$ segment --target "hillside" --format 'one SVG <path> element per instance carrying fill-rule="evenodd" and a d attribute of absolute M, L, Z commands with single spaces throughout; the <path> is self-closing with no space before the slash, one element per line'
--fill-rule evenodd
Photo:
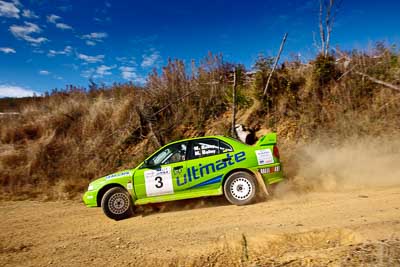
<path fill-rule="evenodd" d="M 18 100 L 16 109 L 21 112 L 18 117 L 0 116 L 0 182 L 2 199 L 66 199 L 80 196 L 90 180 L 118 170 L 132 167 L 161 145 L 180 138 L 210 134 L 230 135 L 232 91 L 232 72 L 235 68 L 237 79 L 237 121 L 258 130 L 259 134 L 272 130 L 278 133 L 287 178 L 293 178 L 299 171 L 299 160 L 296 153 L 306 146 L 323 143 L 325 147 L 340 146 L 350 140 L 394 140 L 399 137 L 400 119 L 399 92 L 367 77 L 372 77 L 395 86 L 400 85 L 400 56 L 398 50 L 377 44 L 376 48 L 368 52 L 352 51 L 317 57 L 308 63 L 293 60 L 282 64 L 274 74 L 266 96 L 262 94 L 272 66 L 272 59 L 260 55 L 251 73 L 241 65 L 224 62 L 222 55 L 209 55 L 197 65 L 193 63 L 189 66 L 179 60 L 170 60 L 160 73 L 154 72 L 149 75 L 146 85 L 139 87 L 132 84 L 117 84 L 107 87 L 102 87 L 92 83 L 89 90 L 72 87 L 62 91 L 55 91 L 35 101 Z M 5 110 L 15 100 L 1 100 Z"/>
<path fill-rule="evenodd" d="M 14 112 L 19 112 L 26 106 L 41 101 L 41 97 L 24 97 L 22 98 L 0 98 L 0 111 L 1 113 Z"/>

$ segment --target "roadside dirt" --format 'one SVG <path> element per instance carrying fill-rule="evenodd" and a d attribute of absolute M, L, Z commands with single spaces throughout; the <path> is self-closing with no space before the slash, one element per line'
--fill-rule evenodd
<path fill-rule="evenodd" d="M 228 205 L 225 201 L 212 199 L 211 203 L 204 199 L 165 205 L 158 211 L 143 210 L 134 217 L 120 222 L 113 221 L 105 217 L 100 208 L 87 208 L 80 202 L 38 202 L 28 201 L 0 203 L 0 261 L 2 266 L 152 266 L 348 266 L 400 266 L 400 186 L 378 188 L 299 194 L 276 197 L 266 202 L 241 207 Z"/>

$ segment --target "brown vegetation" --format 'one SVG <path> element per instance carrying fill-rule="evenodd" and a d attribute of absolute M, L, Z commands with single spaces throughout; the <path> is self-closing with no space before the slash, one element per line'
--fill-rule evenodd
<path fill-rule="evenodd" d="M 400 81 L 400 56 L 396 50 L 379 44 L 369 53 L 355 51 L 338 55 L 318 56 L 314 61 L 304 64 L 296 60 L 286 62 L 276 70 L 271 80 L 267 96 L 261 97 L 273 60 L 260 56 L 255 65 L 255 75 L 246 74 L 244 67 L 225 63 L 221 56 L 208 55 L 198 66 L 193 63 L 189 66 L 180 60 L 169 61 L 160 74 L 155 72 L 149 75 L 147 84 L 142 88 L 129 84 L 116 84 L 107 88 L 91 84 L 89 91 L 72 87 L 64 91 L 56 91 L 20 108 L 21 115 L 14 117 L 0 117 L 0 172 L 1 198 L 21 198 L 34 197 L 60 199 L 73 197 L 82 192 L 90 180 L 115 171 L 133 167 L 158 146 L 177 139 L 208 134 L 230 134 L 229 118 L 232 84 L 232 68 L 236 67 L 238 80 L 237 95 L 239 112 L 237 120 L 257 129 L 277 131 L 284 148 L 297 143 L 308 142 L 320 136 L 329 137 L 330 142 L 338 142 L 350 136 L 388 136 L 398 133 L 400 126 L 399 92 L 375 83 L 356 72 L 359 71 L 377 79 L 398 85 Z"/>

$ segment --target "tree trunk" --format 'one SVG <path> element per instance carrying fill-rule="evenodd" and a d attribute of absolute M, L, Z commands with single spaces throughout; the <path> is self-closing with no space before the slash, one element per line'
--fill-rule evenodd
<path fill-rule="evenodd" d="M 364 73 L 357 71 L 354 72 L 362 76 L 367 78 L 373 82 L 378 84 L 383 85 L 387 87 L 395 90 L 400 91 L 400 86 L 397 86 L 387 82 L 379 80 Z"/>

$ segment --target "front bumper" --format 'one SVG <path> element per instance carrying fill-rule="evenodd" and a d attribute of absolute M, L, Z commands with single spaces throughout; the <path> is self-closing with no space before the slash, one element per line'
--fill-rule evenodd
<path fill-rule="evenodd" d="M 84 203 L 87 207 L 97 207 L 97 191 L 86 191 L 82 198 Z"/>

